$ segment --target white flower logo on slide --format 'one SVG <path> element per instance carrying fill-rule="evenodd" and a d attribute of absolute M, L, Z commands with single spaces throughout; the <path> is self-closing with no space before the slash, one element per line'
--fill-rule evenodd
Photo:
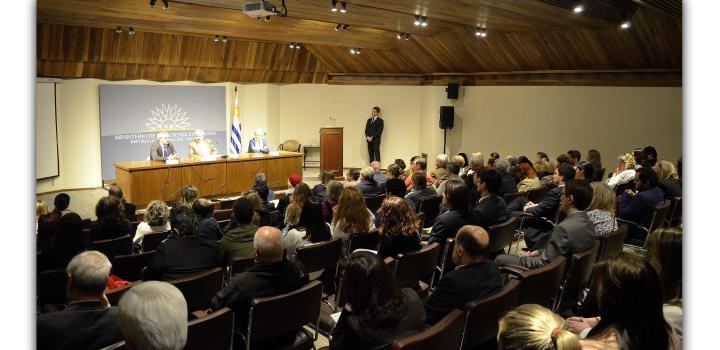
<path fill-rule="evenodd" d="M 149 128 L 157 130 L 160 129 L 176 129 L 187 128 L 191 125 L 188 121 L 189 117 L 186 117 L 187 112 L 182 111 L 182 108 L 175 104 L 173 105 L 167 104 L 163 104 L 159 107 L 155 106 L 155 109 L 150 111 L 152 117 L 146 119 L 150 122 L 145 125 Z"/>

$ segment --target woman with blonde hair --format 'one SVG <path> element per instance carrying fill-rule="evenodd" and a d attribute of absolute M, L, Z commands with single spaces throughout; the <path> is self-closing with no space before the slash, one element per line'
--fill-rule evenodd
<path fill-rule="evenodd" d="M 534 350 L 580 350 L 581 346 L 575 335 L 566 329 L 564 319 L 548 309 L 536 304 L 524 304 L 508 312 L 499 322 L 499 329 L 497 338 L 498 349 L 505 350 L 525 349 Z"/>
<path fill-rule="evenodd" d="M 289 230 L 293 229 L 298 223 L 301 214 L 302 206 L 297 203 L 291 203 L 287 208 L 285 213 L 284 224 L 285 225 L 282 231 L 283 236 L 285 236 Z"/>
<path fill-rule="evenodd" d="M 247 193 L 242 197 L 249 199 L 252 204 L 254 213 L 251 223 L 257 226 L 269 226 L 272 224 L 271 221 L 270 216 L 266 208 L 263 204 L 259 194 L 255 191 L 251 191 Z"/>
<path fill-rule="evenodd" d="M 334 209 L 332 224 L 331 223 L 332 238 L 339 237 L 346 243 L 352 235 L 368 233 L 375 228 L 374 221 L 374 215 L 367 207 L 363 196 L 359 189 L 352 187 L 343 189 L 337 205 Z M 343 244 L 343 253 L 347 253 L 347 244 Z"/>
<path fill-rule="evenodd" d="M 659 160 L 653 167 L 658 176 L 658 186 L 663 192 L 665 199 L 671 199 L 682 196 L 682 190 L 681 183 L 678 178 L 678 174 L 674 164 L 666 160 Z"/>
<path fill-rule="evenodd" d="M 150 202 L 147 206 L 144 214 L 143 221 L 138 224 L 133 240 L 133 244 L 136 246 L 141 246 L 144 235 L 151 233 L 166 232 L 171 230 L 169 218 L 170 214 L 169 208 L 165 202 L 160 200 L 155 200 Z"/>
<path fill-rule="evenodd" d="M 379 227 L 379 231 L 381 235 L 381 243 L 377 254 L 384 258 L 401 254 L 405 254 L 420 250 L 421 246 L 420 239 L 417 233 L 420 226 L 420 222 L 408 205 L 404 198 L 394 196 L 390 196 L 384 200 L 378 214 L 384 218 Z"/>
<path fill-rule="evenodd" d="M 618 157 L 618 166 L 615 172 L 612 177 L 608 179 L 606 183 L 613 189 L 617 186 L 626 184 L 631 181 L 635 180 L 635 170 L 636 166 L 635 159 L 633 155 L 629 153 L 625 153 Z"/>
<path fill-rule="evenodd" d="M 596 233 L 596 237 L 604 237 L 619 227 L 615 216 L 615 193 L 610 186 L 602 182 L 593 182 L 589 184 L 593 190 L 593 196 L 590 204 L 586 211 L 590 219 L 594 224 Z"/>
<path fill-rule="evenodd" d="M 527 163 L 519 163 L 516 168 L 516 172 L 521 180 L 517 185 L 518 192 L 526 192 L 535 189 L 540 188 L 542 185 L 535 172 L 531 165 Z"/>
<path fill-rule="evenodd" d="M 42 200 L 38 199 L 36 201 L 36 233 L 37 235 L 38 227 L 38 219 L 43 215 L 45 215 L 49 213 L 49 208 L 48 203 Z"/>

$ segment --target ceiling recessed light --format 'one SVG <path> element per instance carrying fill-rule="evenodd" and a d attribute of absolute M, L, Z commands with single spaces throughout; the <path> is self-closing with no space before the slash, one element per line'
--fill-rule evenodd
<path fill-rule="evenodd" d="M 341 5 L 340 12 L 342 13 L 346 13 L 347 11 L 347 4 L 344 0 L 342 3 L 341 1 Z"/>
<path fill-rule="evenodd" d="M 333 12 L 337 12 L 338 10 L 336 6 L 337 4 L 337 0 L 332 0 L 331 5 L 331 11 Z"/>
<path fill-rule="evenodd" d="M 115 30 L 116 33 L 122 33 L 123 31 L 121 26 L 117 26 Z"/>
<path fill-rule="evenodd" d="M 421 17 L 416 15 L 415 17 L 414 24 L 415 26 L 419 26 L 421 23 L 420 18 Z"/>
<path fill-rule="evenodd" d="M 627 29 L 631 27 L 631 25 L 632 25 L 630 20 L 627 20 L 623 21 L 620 27 L 622 28 L 620 29 Z"/>
<path fill-rule="evenodd" d="M 164 10 L 168 10 L 169 8 L 169 0 L 162 0 L 163 8 Z"/>
<path fill-rule="evenodd" d="M 135 31 L 133 27 L 129 27 L 128 32 L 129 35 L 134 35 L 135 33 Z"/>
<path fill-rule="evenodd" d="M 215 42 L 219 42 L 220 40 L 220 39 L 219 35 L 215 35 L 213 41 Z"/>
<path fill-rule="evenodd" d="M 576 13 L 582 13 L 584 10 L 584 6 L 582 4 L 578 4 L 573 8 L 573 12 Z"/>

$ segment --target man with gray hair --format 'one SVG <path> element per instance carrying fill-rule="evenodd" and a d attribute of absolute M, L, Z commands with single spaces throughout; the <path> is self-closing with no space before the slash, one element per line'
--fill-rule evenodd
<path fill-rule="evenodd" d="M 433 179 L 427 171 L 427 162 L 425 158 L 421 157 L 418 157 L 412 162 L 411 167 L 412 173 L 419 172 L 424 172 L 426 179 L 426 186 L 431 186 L 433 182 Z M 405 180 L 405 185 L 407 190 L 410 191 L 413 187 L 413 183 L 412 176 L 407 176 Z"/>
<path fill-rule="evenodd" d="M 505 194 L 517 192 L 517 184 L 514 177 L 509 173 L 509 168 L 510 166 L 507 160 L 503 159 L 496 159 L 494 162 L 494 167 L 501 175 L 502 179 L 500 187 L 496 194 L 502 198 Z"/>
<path fill-rule="evenodd" d="M 62 311 L 37 315 L 37 349 L 99 349 L 113 344 L 122 340 L 122 334 L 118 324 L 118 309 L 110 306 L 104 294 L 104 289 L 108 282 L 112 265 L 105 255 L 97 251 L 86 251 L 75 256 L 69 263 L 66 269 L 67 278 L 66 297 L 68 306 Z"/>
<path fill-rule="evenodd" d="M 266 174 L 260 172 L 255 175 L 255 184 L 253 190 L 257 192 L 261 199 L 265 203 L 272 202 L 275 198 L 275 194 L 273 190 L 268 187 L 267 182 L 267 178 Z"/>
<path fill-rule="evenodd" d="M 474 174 L 479 173 L 481 169 L 485 166 L 483 153 L 479 152 L 476 152 L 471 154 L 468 164 L 470 168 L 467 172 L 462 178 L 465 182 L 466 186 L 470 189 L 470 205 L 474 206 L 480 198 L 475 186 L 474 179 Z"/>
<path fill-rule="evenodd" d="M 371 197 L 379 195 L 383 193 L 379 185 L 374 178 L 375 172 L 372 167 L 366 167 L 361 170 L 361 180 L 354 186 L 361 191 L 364 197 Z"/>
<path fill-rule="evenodd" d="M 383 190 L 382 192 L 384 192 L 384 185 L 387 180 L 386 176 L 381 172 L 381 165 L 379 161 L 374 161 L 369 164 L 373 168 L 374 172 L 373 178 Z"/>
<path fill-rule="evenodd" d="M 235 330 L 243 332 L 247 331 L 248 315 L 252 298 L 270 296 L 286 293 L 299 288 L 308 282 L 308 277 L 302 270 L 298 263 L 283 259 L 283 247 L 281 231 L 275 227 L 263 226 L 256 231 L 253 242 L 255 264 L 243 272 L 233 275 L 227 286 L 217 293 L 212 299 L 211 305 L 214 311 L 224 307 L 232 308 L 235 312 Z M 234 339 L 241 339 L 239 336 Z"/>
<path fill-rule="evenodd" d="M 217 154 L 217 150 L 211 139 L 205 137 L 205 132 L 201 129 L 196 129 L 194 132 L 194 139 L 189 145 L 189 156 L 195 160 L 200 159 L 204 157 Z"/>
<path fill-rule="evenodd" d="M 170 135 L 166 132 L 161 132 L 157 134 L 157 141 L 151 145 L 150 156 L 150 160 L 157 161 L 164 161 L 168 159 L 178 159 L 173 146 L 168 139 Z"/>
<path fill-rule="evenodd" d="M 118 322 L 124 336 L 126 348 L 141 350 L 180 350 L 184 348 L 187 338 L 188 324 L 187 319 L 188 313 L 186 300 L 178 288 L 166 282 L 154 281 L 148 281 L 135 286 L 124 294 L 118 305 Z"/>
<path fill-rule="evenodd" d="M 435 165 L 437 170 L 430 175 L 435 180 L 444 180 L 447 174 L 447 166 L 449 158 L 447 154 L 439 154 L 436 158 Z"/>

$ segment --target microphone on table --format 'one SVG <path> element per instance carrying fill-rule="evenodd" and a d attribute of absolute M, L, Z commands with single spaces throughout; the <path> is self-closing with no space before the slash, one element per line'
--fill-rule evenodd
<path fill-rule="evenodd" d="M 183 190 L 187 188 L 188 186 L 189 185 L 185 185 L 183 186 L 173 193 L 170 198 L 171 198 L 171 200 L 179 193 Z M 163 199 L 164 201 L 164 198 Z"/>
<path fill-rule="evenodd" d="M 225 182 L 223 182 L 211 195 L 211 199 L 209 200 L 214 201 L 215 201 L 215 197 L 214 197 L 217 192 L 222 188 L 225 186 Z"/>

